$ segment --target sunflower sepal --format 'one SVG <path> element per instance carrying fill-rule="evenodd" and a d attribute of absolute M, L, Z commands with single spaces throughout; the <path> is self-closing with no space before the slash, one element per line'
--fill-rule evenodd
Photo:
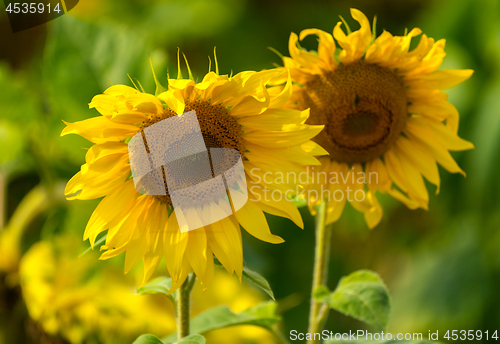
<path fill-rule="evenodd" d="M 151 57 L 149 57 L 149 60 L 152 72 L 156 87 L 155 94 L 155 96 L 157 96 L 162 93 L 168 91 L 168 89 L 163 86 L 159 81 L 157 78 L 152 62 Z"/>

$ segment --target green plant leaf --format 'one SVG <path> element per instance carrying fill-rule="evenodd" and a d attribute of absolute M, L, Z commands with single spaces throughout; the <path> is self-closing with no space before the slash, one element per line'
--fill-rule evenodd
<path fill-rule="evenodd" d="M 161 276 L 152 280 L 148 283 L 141 287 L 137 289 L 137 294 L 141 295 L 152 294 L 164 294 L 172 300 L 172 302 L 175 302 L 175 297 L 176 291 L 169 295 L 167 295 L 172 285 L 172 279 L 169 277 Z"/>
<path fill-rule="evenodd" d="M 150 334 L 145 334 L 140 336 L 132 343 L 135 344 L 163 344 L 163 342 L 155 336 Z"/>
<path fill-rule="evenodd" d="M 193 334 L 188 336 L 187 336 L 176 342 L 173 344 L 205 344 L 205 342 L 206 342 L 204 337 L 198 334 Z"/>
<path fill-rule="evenodd" d="M 267 294 L 274 300 L 275 300 L 274 294 L 268 282 L 263 276 L 256 272 L 247 268 L 248 267 L 243 267 L 243 272 L 242 276 L 253 284 L 262 290 Z"/>
<path fill-rule="evenodd" d="M 359 270 L 341 279 L 337 287 L 326 301 L 330 307 L 344 314 L 364 322 L 380 330 L 384 330 L 388 323 L 391 307 L 390 296 L 386 287 L 378 274 L 367 270 Z M 317 301 L 324 302 L 324 298 Z"/>
<path fill-rule="evenodd" d="M 191 320 L 191 332 L 197 334 L 202 334 L 212 330 L 234 326 L 243 325 L 253 325 L 272 330 L 272 326 L 282 319 L 277 315 L 276 315 L 277 303 L 269 301 L 248 309 L 237 314 L 233 313 L 227 306 L 219 306 L 208 310 L 200 314 Z M 166 342 L 170 342 L 176 338 L 176 334 L 174 334 L 165 339 Z"/>
<path fill-rule="evenodd" d="M 233 313 L 227 306 L 221 306 L 210 309 L 202 313 L 193 319 L 191 323 L 191 328 L 194 333 L 204 333 L 211 330 L 239 325 L 254 325 L 266 328 L 271 329 L 274 324 L 281 320 L 276 314 L 277 303 L 270 301 L 268 301 L 243 311 L 238 314 Z"/>
<path fill-rule="evenodd" d="M 318 285 L 313 292 L 313 295 L 314 299 L 318 302 L 324 303 L 328 303 L 328 300 L 330 295 L 330 291 L 327 287 L 323 285 Z"/>
<path fill-rule="evenodd" d="M 250 282 L 257 287 L 262 290 L 267 294 L 275 301 L 274 293 L 273 292 L 270 286 L 268 281 L 261 275 L 255 271 L 251 270 L 244 265 L 243 267 L 243 271 L 242 275 L 244 279 Z M 213 262 L 218 266 L 223 267 L 221 263 L 217 260 Z"/>

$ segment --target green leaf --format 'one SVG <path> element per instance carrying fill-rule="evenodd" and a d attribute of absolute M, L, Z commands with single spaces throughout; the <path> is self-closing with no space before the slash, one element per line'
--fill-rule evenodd
<path fill-rule="evenodd" d="M 328 303 L 328 299 L 330 295 L 330 291 L 327 287 L 323 285 L 318 285 L 313 292 L 313 296 L 316 301 L 319 302 L 324 303 Z"/>
<path fill-rule="evenodd" d="M 276 315 L 277 304 L 275 302 L 269 301 L 248 309 L 238 314 L 233 313 L 227 306 L 221 306 L 210 309 L 202 313 L 193 319 L 191 325 L 192 331 L 195 333 L 204 333 L 216 329 L 240 325 L 254 325 L 266 328 L 271 329 L 274 324 L 280 321 L 280 317 Z"/>
<path fill-rule="evenodd" d="M 135 344 L 163 344 L 163 342 L 155 336 L 150 334 L 145 334 L 140 336 L 132 343 Z"/>
<path fill-rule="evenodd" d="M 169 277 L 161 276 L 152 280 L 148 283 L 141 287 L 137 289 L 137 294 L 141 295 L 154 294 L 164 294 L 172 300 L 172 302 L 175 302 L 175 297 L 176 291 L 169 295 L 167 295 L 172 285 L 172 279 Z"/>
<path fill-rule="evenodd" d="M 198 334 L 193 334 L 188 336 L 187 336 L 176 342 L 173 344 L 205 344 L 205 342 L 206 342 L 204 337 Z"/>
<path fill-rule="evenodd" d="M 387 289 L 379 275 L 371 271 L 365 270 L 359 270 L 341 279 L 338 286 L 330 296 L 327 303 L 332 308 L 344 314 L 364 322 L 380 330 L 384 330 L 388 322 L 391 309 L 390 297 Z"/>
<path fill-rule="evenodd" d="M 244 278 L 262 290 L 266 293 L 274 300 L 275 300 L 274 294 L 268 282 L 263 276 L 256 272 L 247 268 L 248 267 L 243 267 L 243 278 Z"/>
<path fill-rule="evenodd" d="M 262 290 L 267 294 L 275 301 L 274 293 L 273 292 L 270 286 L 268 281 L 261 275 L 255 271 L 251 270 L 244 265 L 243 267 L 243 271 L 242 275 L 244 279 L 250 282 Z M 213 262 L 218 266 L 223 267 L 221 263 L 217 260 Z"/>
<path fill-rule="evenodd" d="M 268 301 L 248 309 L 237 314 L 233 313 L 227 306 L 221 306 L 215 307 L 204 312 L 195 317 L 191 322 L 191 332 L 197 334 L 202 334 L 212 330 L 241 325 L 253 325 L 272 330 L 272 326 L 282 319 L 276 314 L 277 304 L 272 301 Z M 174 334 L 165 339 L 166 343 L 175 339 L 177 334 Z"/>

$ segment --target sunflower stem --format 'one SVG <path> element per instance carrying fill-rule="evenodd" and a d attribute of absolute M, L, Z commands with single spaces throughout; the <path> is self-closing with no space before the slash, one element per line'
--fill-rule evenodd
<path fill-rule="evenodd" d="M 191 273 L 186 279 L 177 292 L 176 299 L 176 317 L 178 338 L 179 340 L 189 335 L 190 331 L 190 295 L 194 285 L 196 279 L 195 275 Z"/>
<path fill-rule="evenodd" d="M 316 340 L 314 334 L 321 332 L 323 326 L 329 311 L 328 306 L 327 308 L 323 307 L 321 303 L 315 301 L 314 294 L 317 287 L 321 285 L 326 285 L 328 273 L 329 253 L 330 249 L 331 227 L 325 225 L 326 219 L 326 203 L 324 202 L 318 206 L 318 211 L 315 217 L 316 227 L 316 241 L 314 267 L 312 288 L 311 295 L 311 304 L 309 320 L 309 327 L 308 331 L 313 339 L 309 340 L 307 344 L 315 344 L 320 342 Z"/>

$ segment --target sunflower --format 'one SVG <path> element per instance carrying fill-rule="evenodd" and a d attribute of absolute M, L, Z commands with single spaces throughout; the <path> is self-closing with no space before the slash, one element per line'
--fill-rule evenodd
<path fill-rule="evenodd" d="M 429 198 L 423 177 L 436 186 L 439 193 L 440 179 L 436 162 L 450 172 L 464 174 L 449 152 L 472 149 L 473 145 L 457 136 L 459 117 L 457 109 L 447 101 L 447 94 L 441 90 L 452 88 L 472 76 L 473 70 L 437 70 L 444 58 L 445 40 L 436 41 L 423 34 L 417 46 L 410 51 L 410 45 L 412 38 L 421 34 L 421 29 L 415 28 L 403 36 L 395 36 L 385 31 L 375 38 L 375 24 L 372 32 L 369 21 L 363 13 L 356 9 L 351 9 L 351 15 L 360 25 L 360 29 L 352 33 L 347 25 L 347 35 L 341 28 L 342 22 L 338 22 L 333 31 L 333 35 L 318 29 L 305 29 L 298 36 L 292 32 L 289 41 L 290 57 L 283 57 L 284 68 L 289 70 L 294 84 L 292 97 L 285 107 L 300 110 L 310 108 L 309 124 L 326 126 L 314 140 L 329 152 L 329 156 L 320 158 L 321 166 L 310 168 L 311 182 L 307 194 L 311 211 L 327 197 L 327 224 L 339 219 L 347 202 L 363 214 L 369 228 L 376 226 L 382 218 L 382 209 L 376 197 L 377 192 L 389 194 L 411 209 L 422 208 L 427 210 Z M 310 35 L 318 36 L 318 51 L 305 51 L 297 42 Z M 336 47 L 334 37 L 340 47 Z"/>
<path fill-rule="evenodd" d="M 67 123 L 61 135 L 78 134 L 95 144 L 86 152 L 86 162 L 78 173 L 68 182 L 65 192 L 68 199 L 91 199 L 103 197 L 88 221 L 84 235 L 93 247 L 99 234 L 107 230 L 106 239 L 100 259 L 107 259 L 125 252 L 125 274 L 142 259 L 144 264 L 144 283 L 151 277 L 163 256 L 173 281 L 172 292 L 181 285 L 190 272 L 194 271 L 205 289 L 213 277 L 214 255 L 231 275 L 234 271 L 241 279 L 243 258 L 240 225 L 255 238 L 271 243 L 281 243 L 284 239 L 271 233 L 264 212 L 288 218 L 300 227 L 304 227 L 299 212 L 289 199 L 262 197 L 265 192 L 284 188 L 293 190 L 297 185 L 275 182 L 276 171 L 301 171 L 303 166 L 320 163 L 314 156 L 324 154 L 324 150 L 310 139 L 319 133 L 323 127 L 304 124 L 310 111 L 281 109 L 291 96 L 292 84 L 290 78 L 284 89 L 274 93 L 265 86 L 272 80 L 281 77 L 282 71 L 245 71 L 231 77 L 210 70 L 199 83 L 194 82 L 190 69 L 188 78 L 183 78 L 179 67 L 178 79 L 168 79 L 168 91 L 157 82 L 157 91 L 155 95 L 142 92 L 135 88 L 115 84 L 93 99 L 89 105 L 102 115 L 74 123 Z M 246 192 L 230 194 L 231 205 L 245 193 L 249 200 L 230 216 L 208 225 L 185 232 L 181 231 L 167 187 L 162 195 L 141 194 L 135 187 L 130 165 L 128 143 L 134 135 L 163 120 L 194 110 L 207 148 L 230 148 L 240 153 L 248 185 Z M 200 209 L 213 211 L 230 205 L 220 203 L 217 192 L 202 195 L 196 211 L 191 212 L 189 216 L 197 216 Z M 272 175 L 264 180 L 261 176 L 267 172 Z M 173 131 L 165 134 L 174 135 Z"/>

